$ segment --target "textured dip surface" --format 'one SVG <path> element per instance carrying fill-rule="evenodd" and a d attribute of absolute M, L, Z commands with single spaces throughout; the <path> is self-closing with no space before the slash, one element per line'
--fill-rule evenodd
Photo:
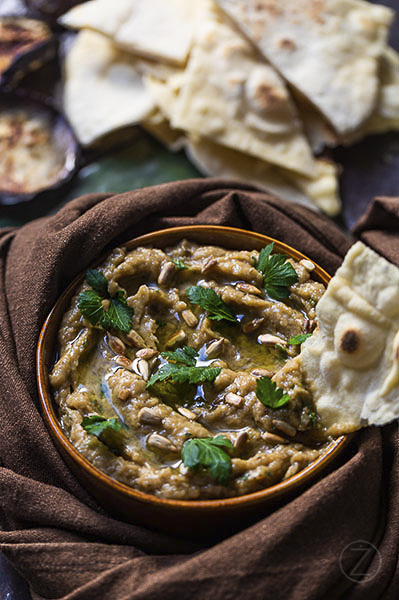
<path fill-rule="evenodd" d="M 142 246 L 131 251 L 117 248 L 99 268 L 106 278 L 110 297 L 122 294 L 134 312 L 129 333 L 90 325 L 79 310 L 79 294 L 88 289 L 87 280 L 82 283 L 63 318 L 59 332 L 59 353 L 50 378 L 61 426 L 70 441 L 87 460 L 116 480 L 143 492 L 174 499 L 205 499 L 238 496 L 271 486 L 298 473 L 322 454 L 330 442 L 315 412 L 311 394 L 303 383 L 297 360 L 300 346 L 292 343 L 291 337 L 310 332 L 316 327 L 315 308 L 326 288 L 310 276 L 314 266 L 308 261 L 297 262 L 286 257 L 297 273 L 297 282 L 291 285 L 284 300 L 273 299 L 266 293 L 262 274 L 257 268 L 259 252 L 228 250 L 214 246 L 201 246 L 183 239 L 178 245 L 163 250 Z M 232 443 L 222 449 L 230 462 L 230 475 L 221 482 L 207 466 L 187 467 L 182 458 L 182 449 L 187 440 L 212 438 L 223 436 Z M 163 354 L 190 348 L 196 367 L 217 368 L 217 377 L 202 383 L 179 382 L 170 377 L 151 383 L 156 372 L 176 362 Z M 213 290 L 235 315 L 235 321 L 215 320 L 209 311 L 192 302 L 186 292 L 192 285 Z M 277 409 L 262 403 L 257 394 L 259 381 L 268 379 L 290 398 Z M 107 428 L 96 435 L 83 426 L 88 417 L 117 421 L 118 429 Z"/>

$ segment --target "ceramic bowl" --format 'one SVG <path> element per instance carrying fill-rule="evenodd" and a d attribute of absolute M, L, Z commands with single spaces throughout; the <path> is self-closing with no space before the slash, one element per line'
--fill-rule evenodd
<path fill-rule="evenodd" d="M 77 287 L 84 278 L 84 273 L 72 282 L 60 297 L 43 325 L 37 349 L 37 373 L 39 394 L 45 422 L 62 456 L 81 483 L 110 513 L 128 521 L 141 524 L 154 529 L 194 539 L 202 539 L 212 537 L 222 537 L 262 517 L 282 503 L 286 502 L 302 492 L 311 482 L 325 474 L 332 462 L 343 458 L 343 452 L 351 436 L 342 436 L 335 439 L 318 459 L 294 476 L 271 487 L 242 496 L 224 499 L 180 501 L 160 498 L 133 489 L 113 479 L 89 463 L 69 441 L 59 425 L 49 383 L 49 374 L 55 361 L 58 329 L 62 318 Z M 283 243 L 263 235 L 239 229 L 219 226 L 187 226 L 158 231 L 141 236 L 124 244 L 130 250 L 138 246 L 147 245 L 163 248 L 175 244 L 184 237 L 198 243 L 218 245 L 233 249 L 259 250 L 272 241 L 276 250 L 298 260 L 308 257 Z M 312 276 L 327 285 L 330 276 L 317 264 Z"/>

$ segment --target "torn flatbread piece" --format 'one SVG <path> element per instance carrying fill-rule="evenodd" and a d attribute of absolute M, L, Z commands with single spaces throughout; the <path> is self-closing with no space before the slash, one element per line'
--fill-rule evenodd
<path fill-rule="evenodd" d="M 319 327 L 312 336 L 303 343 L 299 359 L 322 422 L 332 435 L 350 432 L 366 425 L 383 425 L 399 417 L 399 269 L 362 243 L 358 241 L 348 252 L 343 263 L 330 282 L 326 292 L 317 305 L 317 316 Z"/>
<path fill-rule="evenodd" d="M 245 181 L 255 185 L 262 189 L 283 199 L 304 205 L 316 211 L 316 205 L 286 178 L 277 167 L 259 159 L 252 157 L 202 138 L 192 136 L 186 140 L 186 151 L 189 159 L 198 169 L 204 175 Z"/>
<path fill-rule="evenodd" d="M 79 32 L 65 58 L 64 73 L 64 110 L 81 144 L 85 146 L 89 146 L 112 131 L 140 123 L 155 107 L 155 102 L 142 81 L 142 77 L 135 65 L 134 57 L 114 47 L 108 38 L 89 30 Z"/>
<path fill-rule="evenodd" d="M 358 0 L 283 0 L 216 0 L 218 5 L 235 21 L 237 25 L 288 82 L 302 92 L 307 99 L 324 114 L 338 134 L 344 135 L 356 129 L 370 116 L 377 102 L 378 88 L 378 61 L 386 45 L 388 29 L 394 14 L 391 9 Z"/>
<path fill-rule="evenodd" d="M 191 132 L 223 145 L 274 164 L 281 165 L 305 175 L 311 175 L 314 168 L 314 162 L 309 145 L 303 133 L 296 109 L 284 82 L 274 69 L 258 56 L 249 43 L 234 29 L 222 20 L 218 11 L 203 19 L 198 27 L 198 35 L 192 49 L 179 94 L 171 112 L 171 123 L 173 127 Z"/>
<path fill-rule="evenodd" d="M 350 144 L 363 138 L 367 135 L 378 133 L 382 133 L 394 130 L 399 130 L 399 54 L 391 48 L 385 48 L 380 60 L 380 84 L 376 108 L 372 114 L 360 128 L 342 140 L 344 144 Z"/>
<path fill-rule="evenodd" d="M 184 0 L 120 0 L 91 0 L 73 8 L 60 18 L 60 23 L 66 27 L 77 29 L 89 28 L 110 37 L 116 46 L 131 52 L 146 57 L 179 65 L 183 65 L 186 60 L 191 46 L 196 25 L 197 3 Z"/>

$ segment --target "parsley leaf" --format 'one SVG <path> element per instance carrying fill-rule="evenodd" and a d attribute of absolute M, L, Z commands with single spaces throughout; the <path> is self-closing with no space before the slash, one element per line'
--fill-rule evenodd
<path fill-rule="evenodd" d="M 78 300 L 78 307 L 84 318 L 93 326 L 99 325 L 106 329 L 114 328 L 128 333 L 131 328 L 131 320 L 134 313 L 133 309 L 128 305 L 123 291 L 119 289 L 115 297 L 111 297 L 108 291 L 108 282 L 102 272 L 98 270 L 92 269 L 87 271 L 86 279 L 92 289 L 87 289 L 80 293 Z M 108 308 L 104 307 L 103 303 L 104 299 L 108 301 Z"/>
<path fill-rule="evenodd" d="M 308 333 L 310 334 L 301 334 L 290 337 L 289 341 L 287 342 L 291 345 L 299 345 L 303 343 L 306 339 L 312 336 L 312 333 Z"/>
<path fill-rule="evenodd" d="M 172 352 L 162 352 L 161 356 L 171 362 L 166 363 L 160 366 L 158 370 L 151 376 L 147 384 L 148 387 L 156 383 L 170 379 L 174 382 L 196 384 L 203 383 L 207 381 L 212 382 L 218 376 L 221 371 L 220 367 L 213 368 L 208 366 L 196 367 L 196 360 L 198 353 L 195 349 L 185 345 L 183 348 L 179 348 Z"/>
<path fill-rule="evenodd" d="M 122 427 L 122 424 L 119 419 L 115 418 L 110 418 L 108 419 L 100 415 L 93 415 L 88 417 L 84 417 L 81 422 L 81 426 L 89 433 L 95 435 L 97 438 L 102 433 L 107 430 L 119 431 Z"/>
<path fill-rule="evenodd" d="M 236 323 L 237 321 L 236 316 L 232 308 L 223 301 L 213 289 L 200 286 L 191 286 L 186 290 L 186 294 L 191 302 L 200 306 L 208 312 L 208 316 L 210 319 L 218 321 L 225 320 Z"/>
<path fill-rule="evenodd" d="M 263 283 L 267 293 L 272 298 L 279 300 L 289 297 L 290 293 L 287 288 L 298 281 L 298 276 L 295 270 L 291 264 L 287 262 L 287 257 L 282 254 L 275 254 L 271 255 L 274 246 L 273 242 L 260 251 L 259 258 L 257 262 L 256 269 L 263 274 Z"/>
<path fill-rule="evenodd" d="M 162 352 L 161 355 L 169 361 L 188 366 L 196 366 L 196 358 L 198 357 L 198 353 L 195 349 L 188 346 L 184 346 L 183 348 L 179 348 L 172 352 Z"/>
<path fill-rule="evenodd" d="M 182 270 L 190 268 L 189 267 L 179 259 L 172 259 L 172 261 L 178 270 Z"/>
<path fill-rule="evenodd" d="M 280 408 L 286 404 L 290 401 L 290 396 L 286 393 L 281 388 L 277 388 L 276 384 L 270 378 L 266 377 L 262 377 L 257 380 L 256 393 L 257 397 L 263 405 L 275 409 Z"/>
<path fill-rule="evenodd" d="M 197 470 L 200 466 L 209 470 L 210 476 L 223 485 L 228 484 L 232 468 L 231 459 L 229 455 L 223 448 L 228 448 L 233 449 L 234 447 L 230 440 L 224 435 L 219 435 L 214 438 L 191 438 L 184 443 L 181 455 L 184 465 L 191 470 Z"/>
<path fill-rule="evenodd" d="M 220 373 L 222 368 L 218 367 L 202 367 L 188 366 L 180 364 L 174 364 L 168 363 L 161 366 L 150 378 L 147 384 L 148 387 L 159 381 L 163 381 L 167 379 L 172 379 L 177 382 L 182 383 L 200 384 L 206 382 L 206 381 L 213 382 Z"/>
<path fill-rule="evenodd" d="M 86 274 L 86 279 L 91 288 L 104 298 L 108 296 L 108 282 L 106 278 L 103 273 L 99 270 L 93 269 L 89 269 Z"/>

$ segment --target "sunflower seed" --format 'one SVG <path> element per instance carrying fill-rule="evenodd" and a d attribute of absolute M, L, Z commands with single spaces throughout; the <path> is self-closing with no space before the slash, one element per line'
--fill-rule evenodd
<path fill-rule="evenodd" d="M 171 452 L 176 452 L 177 450 L 176 446 L 167 438 L 161 435 L 156 433 L 152 433 L 147 439 L 147 445 L 166 451 Z"/>
<path fill-rule="evenodd" d="M 145 407 L 139 411 L 138 416 L 140 423 L 147 425 L 158 425 L 162 424 L 162 417 L 153 410 L 149 408 Z"/>
<path fill-rule="evenodd" d="M 242 329 L 245 334 L 250 333 L 251 333 L 260 327 L 260 326 L 264 321 L 264 317 L 259 317 L 261 318 L 256 318 L 253 320 L 244 324 L 243 323 Z"/>
<path fill-rule="evenodd" d="M 182 317 L 186 323 L 189 327 L 194 327 L 198 324 L 198 320 L 197 318 L 191 310 L 184 310 L 182 313 Z"/>
<path fill-rule="evenodd" d="M 255 295 L 262 295 L 262 290 L 250 284 L 243 282 L 238 282 L 235 287 L 240 291 L 244 293 L 247 293 Z"/>
<path fill-rule="evenodd" d="M 291 443 L 286 439 L 278 435 L 268 432 L 266 432 L 262 434 L 262 436 L 263 440 L 268 443 L 272 444 L 276 444 L 281 443 L 279 444 L 284 444 Z"/>
<path fill-rule="evenodd" d="M 205 262 L 201 269 L 201 273 L 206 273 L 212 269 L 217 263 L 217 262 L 216 258 L 212 257 Z"/>
<path fill-rule="evenodd" d="M 118 337 L 110 335 L 108 335 L 108 344 L 112 351 L 116 354 L 125 354 L 126 350 L 126 347 L 124 343 Z"/>
<path fill-rule="evenodd" d="M 290 437 L 294 437 L 296 435 L 297 431 L 292 425 L 284 421 L 277 419 L 273 419 L 272 422 L 275 428 L 282 432 L 284 434 Z"/>
<path fill-rule="evenodd" d="M 248 434 L 247 431 L 241 431 L 238 435 L 234 442 L 234 446 L 237 452 L 240 452 L 244 446 L 248 438 Z"/>
<path fill-rule="evenodd" d="M 145 349 L 138 350 L 136 354 L 136 357 L 142 359 L 148 360 L 158 355 L 158 351 L 156 349 L 150 348 L 143 348 Z"/>
<path fill-rule="evenodd" d="M 167 348 L 171 348 L 177 346 L 177 345 L 186 341 L 187 337 L 186 332 L 185 334 L 184 330 L 179 330 L 178 332 L 169 338 L 165 344 Z"/>
<path fill-rule="evenodd" d="M 225 338 L 222 337 L 210 343 L 208 347 L 206 349 L 206 354 L 208 358 L 216 357 L 220 355 L 224 346 Z"/>
<path fill-rule="evenodd" d="M 125 356 L 121 355 L 117 355 L 114 360 L 119 366 L 132 370 L 132 362 Z"/>
<path fill-rule="evenodd" d="M 252 370 L 251 369 L 251 374 L 255 376 L 256 377 L 266 377 L 270 378 L 274 375 L 274 371 L 262 368 L 256 368 Z"/>
<path fill-rule="evenodd" d="M 168 285 L 171 281 L 174 274 L 176 270 L 175 264 L 171 262 L 168 262 L 164 263 L 160 271 L 157 281 L 158 285 L 164 286 Z"/>
<path fill-rule="evenodd" d="M 177 410 L 181 415 L 190 420 L 196 420 L 198 417 L 195 413 L 184 407 L 178 407 Z"/>
<path fill-rule="evenodd" d="M 258 337 L 258 341 L 260 344 L 267 345 L 287 345 L 287 342 L 281 338 L 270 334 L 264 334 L 259 336 Z"/>
<path fill-rule="evenodd" d="M 315 267 L 314 263 L 307 259 L 303 259 L 299 261 L 300 266 L 301 265 L 310 272 L 311 270 L 312 272 L 315 268 Z"/>
<path fill-rule="evenodd" d="M 226 394 L 224 399 L 226 403 L 236 407 L 241 407 L 244 401 L 243 397 L 231 392 L 230 392 Z"/>
<path fill-rule="evenodd" d="M 299 469 L 299 465 L 297 462 L 293 462 L 287 470 L 284 476 L 284 479 L 287 479 L 291 477 L 297 473 Z"/>

